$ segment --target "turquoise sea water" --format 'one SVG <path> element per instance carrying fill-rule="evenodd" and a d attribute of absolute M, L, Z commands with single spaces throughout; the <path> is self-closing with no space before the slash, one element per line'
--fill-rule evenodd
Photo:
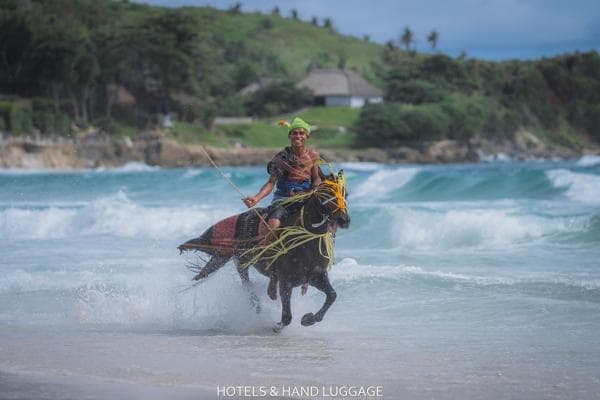
<path fill-rule="evenodd" d="M 253 312 L 233 266 L 227 266 L 193 290 L 184 291 L 193 275 L 184 265 L 192 256 L 179 256 L 176 247 L 224 217 L 245 211 L 238 195 L 214 169 L 160 169 L 132 163 L 118 170 L 70 171 L 0 171 L 0 382 L 3 373 L 72 382 L 120 383 L 159 388 L 163 394 L 171 388 L 217 396 L 217 386 L 236 385 L 382 385 L 386 398 L 596 398 L 600 383 L 600 157 L 589 156 L 572 161 L 421 166 L 394 166 L 364 163 L 335 165 L 347 172 L 351 229 L 337 232 L 336 261 L 330 276 L 339 297 L 321 324 L 307 328 L 299 326 L 302 313 L 318 310 L 325 297 L 312 287 L 305 297 L 293 293 L 293 324 L 277 336 L 270 329 L 280 319 L 280 304 L 266 298 L 266 278 L 252 273 L 254 287 L 261 297 L 263 313 Z M 244 193 L 254 194 L 267 177 L 264 168 L 223 168 Z"/>

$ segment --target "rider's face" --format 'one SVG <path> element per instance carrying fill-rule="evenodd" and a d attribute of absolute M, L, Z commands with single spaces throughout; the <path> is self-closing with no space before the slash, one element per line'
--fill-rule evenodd
<path fill-rule="evenodd" d="M 302 128 L 296 128 L 290 132 L 288 136 L 290 140 L 291 145 L 294 146 L 304 146 L 307 140 L 308 136 L 306 131 Z"/>

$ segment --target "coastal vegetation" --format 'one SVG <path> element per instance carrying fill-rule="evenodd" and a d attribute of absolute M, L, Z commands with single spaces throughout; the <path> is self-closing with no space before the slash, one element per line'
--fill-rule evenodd
<path fill-rule="evenodd" d="M 600 56 L 596 51 L 568 54 L 536 60 L 484 61 L 463 56 L 452 58 L 435 50 L 444 33 L 433 29 L 426 38 L 433 53 L 418 53 L 412 46 L 416 38 L 408 25 L 399 38 L 382 46 L 367 39 L 338 35 L 333 18 L 301 20 L 298 13 L 284 17 L 277 7 L 270 14 L 244 13 L 239 3 L 224 11 L 208 7 L 164 8 L 122 1 L 96 0 L 69 1 L 65 0 L 26 1 L 6 0 L 0 3 L 0 130 L 14 134 L 68 135 L 92 125 L 118 137 L 160 124 L 164 115 L 176 116 L 169 134 L 183 142 L 227 146 L 235 142 L 250 146 L 276 146 L 286 142 L 275 122 L 296 112 L 318 127 L 312 139 L 319 146 L 339 148 L 406 145 L 449 138 L 464 143 L 475 137 L 510 141 L 517 130 L 524 128 L 546 141 L 578 149 L 600 141 Z M 312 68 L 345 68 L 355 70 L 385 92 L 385 103 L 367 105 L 362 110 L 312 107 L 310 93 L 296 90 L 293 85 Z M 216 116 L 253 116 L 251 124 L 215 125 Z M 240 95 L 240 90 L 264 77 L 272 82 L 250 95 Z"/>
<path fill-rule="evenodd" d="M 600 56 L 595 52 L 568 54 L 539 60 L 492 62 L 459 57 L 455 59 L 443 54 L 423 55 L 402 51 L 394 47 L 384 49 L 384 65 L 382 76 L 386 92 L 385 103 L 364 107 L 357 125 L 359 143 L 386 144 L 421 140 L 450 139 L 465 141 L 477 135 L 492 139 L 510 139 L 519 128 L 525 128 L 559 144 L 570 146 L 582 145 L 589 140 L 600 141 Z"/>

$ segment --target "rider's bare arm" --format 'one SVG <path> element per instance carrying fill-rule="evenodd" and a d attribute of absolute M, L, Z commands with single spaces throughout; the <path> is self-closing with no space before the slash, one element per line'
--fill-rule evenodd
<path fill-rule="evenodd" d="M 259 191 L 255 196 L 251 196 L 245 197 L 242 200 L 247 207 L 250 208 L 256 205 L 258 202 L 271 193 L 274 187 L 276 180 L 276 176 L 270 176 L 268 181 L 263 185 Z"/>

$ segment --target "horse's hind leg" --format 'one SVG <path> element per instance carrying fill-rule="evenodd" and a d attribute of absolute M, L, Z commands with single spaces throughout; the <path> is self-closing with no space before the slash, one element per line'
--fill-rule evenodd
<path fill-rule="evenodd" d="M 284 327 L 290 324 L 292 319 L 291 306 L 291 296 L 293 287 L 289 282 L 279 281 L 279 292 L 281 300 L 282 308 L 282 316 L 281 321 L 275 326 L 274 331 L 277 332 L 281 331 Z"/>
<path fill-rule="evenodd" d="M 321 321 L 329 308 L 334 302 L 336 299 L 337 295 L 330 283 L 327 273 L 324 274 L 315 279 L 311 279 L 310 283 L 313 286 L 324 293 L 325 293 L 326 297 L 325 302 L 321 308 L 316 314 L 310 313 L 305 314 L 302 318 L 301 323 L 304 326 L 308 326 Z"/>
<path fill-rule="evenodd" d="M 192 280 L 199 280 L 208 277 L 208 275 L 219 269 L 228 262 L 231 256 L 224 256 L 214 255 L 198 273 Z"/>
<path fill-rule="evenodd" d="M 256 294 L 252 287 L 249 277 L 249 272 L 248 268 L 243 268 L 239 266 L 238 262 L 236 262 L 236 268 L 239 275 L 242 281 L 243 286 L 245 290 L 249 293 L 251 306 L 256 309 L 256 314 L 260 313 L 261 310 L 259 297 Z"/>
<path fill-rule="evenodd" d="M 267 292 L 268 295 L 271 300 L 276 300 L 277 298 L 278 277 L 276 272 L 272 272 L 270 276 L 269 277 L 269 281 L 268 285 Z"/>

